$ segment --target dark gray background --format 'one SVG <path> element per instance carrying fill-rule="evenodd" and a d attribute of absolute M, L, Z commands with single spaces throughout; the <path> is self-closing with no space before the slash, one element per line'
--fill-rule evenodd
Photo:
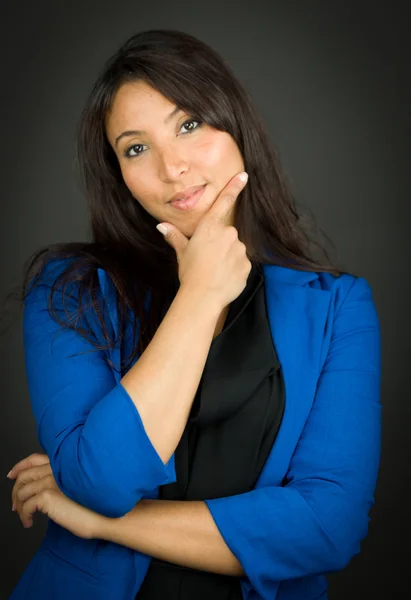
<path fill-rule="evenodd" d="M 283 164 L 298 202 L 311 208 L 320 224 L 333 240 L 346 269 L 367 279 L 372 287 L 382 327 L 383 357 L 383 449 L 375 505 L 371 512 L 369 532 L 360 552 L 343 571 L 329 576 L 331 600 L 400 597 L 409 596 L 408 540 L 410 532 L 408 476 L 410 405 L 408 391 L 410 379 L 409 257 L 409 183 L 410 95 L 407 2 L 251 2 L 242 6 L 235 2 L 130 2 L 38 0 L 34 2 L 3 0 L 0 6 L 1 59 L 1 259 L 0 300 L 20 279 L 22 264 L 33 251 L 45 243 L 88 239 L 88 225 L 84 200 L 78 190 L 73 168 L 74 129 L 87 94 L 104 60 L 132 33 L 151 28 L 176 28 L 198 36 L 222 54 L 251 93 L 282 158 Z M 37 514 L 33 528 L 25 530 L 11 508 L 11 484 L 5 475 L 15 462 L 36 450 L 40 452 L 26 384 L 20 321 L 0 339 L 2 417 L 1 424 L 3 482 L 0 497 L 3 543 L 1 598 L 7 598 L 44 535 L 46 520 Z"/>

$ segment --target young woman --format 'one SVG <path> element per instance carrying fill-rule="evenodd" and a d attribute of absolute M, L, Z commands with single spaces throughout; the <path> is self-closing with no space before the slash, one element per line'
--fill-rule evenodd
<path fill-rule="evenodd" d="M 313 600 L 327 597 L 325 573 L 343 569 L 359 550 L 367 529 L 377 476 L 380 450 L 380 338 L 378 318 L 368 282 L 319 259 L 280 170 L 279 161 L 246 92 L 217 53 L 188 34 L 165 30 L 139 33 L 128 40 L 107 63 L 92 90 L 78 128 L 78 156 L 90 209 L 92 242 L 61 244 L 37 251 L 27 267 L 23 287 L 26 373 L 42 454 L 35 454 L 17 463 L 9 475 L 14 482 L 11 500 L 24 525 L 30 527 L 36 510 L 49 516 L 47 534 L 12 594 L 11 600 L 78 599 L 96 600 L 213 599 Z"/>

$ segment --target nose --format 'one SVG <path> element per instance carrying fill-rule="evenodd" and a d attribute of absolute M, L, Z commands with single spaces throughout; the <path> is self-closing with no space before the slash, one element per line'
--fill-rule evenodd
<path fill-rule="evenodd" d="M 159 152 L 158 159 L 158 170 L 160 179 L 165 182 L 172 182 L 180 180 L 183 175 L 189 171 L 188 161 L 185 156 L 183 156 L 181 152 L 178 152 L 176 146 L 170 144 L 168 147 L 164 148 Z"/>

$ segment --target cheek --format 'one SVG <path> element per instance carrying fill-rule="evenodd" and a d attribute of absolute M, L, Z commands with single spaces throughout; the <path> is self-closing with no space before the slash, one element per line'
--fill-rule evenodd
<path fill-rule="evenodd" d="M 138 170 L 132 169 L 122 169 L 122 176 L 125 183 L 128 188 L 133 196 L 140 201 L 140 199 L 149 198 L 153 193 L 153 184 L 146 180 L 142 179 L 141 174 L 138 173 Z"/>
<path fill-rule="evenodd" d="M 149 200 L 153 194 L 153 186 L 146 181 L 142 181 L 141 177 L 133 170 L 122 169 L 122 176 L 125 183 L 131 194 L 148 212 L 152 213 L 152 208 L 153 202 Z"/>
<path fill-rule="evenodd" d="M 235 142 L 228 134 L 222 133 L 211 135 L 197 147 L 197 157 L 206 168 L 211 172 L 216 173 L 232 173 L 234 171 L 242 169 L 242 158 Z"/>
<path fill-rule="evenodd" d="M 122 167 L 121 168 L 121 173 L 124 181 L 126 185 L 132 192 L 134 195 L 134 190 L 138 189 L 139 185 L 139 182 L 137 177 L 133 169 L 129 169 Z"/>
<path fill-rule="evenodd" d="M 221 161 L 224 155 L 224 145 L 217 141 L 210 141 L 203 144 L 199 147 L 199 156 L 204 164 L 208 167 L 215 167 L 221 165 Z"/>

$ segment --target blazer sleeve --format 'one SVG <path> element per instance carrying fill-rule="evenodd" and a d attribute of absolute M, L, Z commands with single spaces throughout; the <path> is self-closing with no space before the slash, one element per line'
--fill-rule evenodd
<path fill-rule="evenodd" d="M 380 381 L 380 332 L 379 323 L 370 287 L 364 278 L 356 278 L 335 317 L 329 350 L 318 383 L 314 402 L 282 486 L 263 487 L 235 496 L 205 501 L 224 540 L 242 565 L 246 576 L 254 588 L 264 597 L 273 597 L 271 593 L 280 581 L 343 569 L 360 549 L 360 542 L 367 534 L 370 509 L 373 503 L 379 465 L 381 428 Z"/>
<path fill-rule="evenodd" d="M 157 453 L 145 431 L 139 412 L 121 383 L 116 383 L 112 370 L 105 360 L 105 354 L 76 332 L 59 326 L 48 313 L 47 300 L 52 283 L 49 275 L 29 293 L 24 304 L 23 333 L 27 382 L 40 445 L 48 456 L 57 485 L 69 498 L 107 517 L 119 517 L 130 511 L 145 493 L 160 485 L 176 481 L 173 454 L 166 466 Z M 60 317 L 66 319 L 60 289 L 54 294 L 53 305 Z M 64 305 L 67 311 L 77 311 L 78 301 L 75 294 L 65 294 Z"/>

